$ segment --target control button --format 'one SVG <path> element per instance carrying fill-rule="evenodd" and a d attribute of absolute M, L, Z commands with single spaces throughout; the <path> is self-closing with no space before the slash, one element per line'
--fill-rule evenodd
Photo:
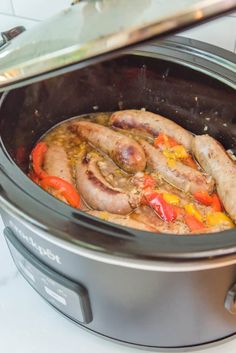
<path fill-rule="evenodd" d="M 236 284 L 234 284 L 230 289 L 227 294 L 225 301 L 225 307 L 230 313 L 235 315 L 236 313 Z"/>
<path fill-rule="evenodd" d="M 88 293 L 85 287 L 78 283 L 72 281 L 61 275 L 47 266 L 39 260 L 31 253 L 24 246 L 16 237 L 10 228 L 6 228 L 4 232 L 12 257 L 19 271 L 25 278 L 37 291 L 42 296 L 55 307 L 63 313 L 78 322 L 86 324 L 92 321 L 92 316 Z"/>
<path fill-rule="evenodd" d="M 51 297 L 55 299 L 60 303 L 64 305 L 67 305 L 65 298 L 64 298 L 49 288 L 45 286 L 44 287 L 44 288 L 47 294 L 51 296 Z"/>

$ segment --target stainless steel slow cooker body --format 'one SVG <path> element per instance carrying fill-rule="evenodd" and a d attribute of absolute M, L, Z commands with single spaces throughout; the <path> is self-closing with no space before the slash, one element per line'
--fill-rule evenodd
<path fill-rule="evenodd" d="M 46 80 L 4 93 L 2 97 L 0 113 L 1 139 L 0 161 L 1 185 L 1 213 L 6 227 L 5 235 L 16 265 L 27 280 L 44 298 L 61 312 L 82 326 L 105 337 L 141 347 L 160 349 L 169 348 L 192 347 L 220 340 L 235 334 L 236 324 L 233 287 L 236 279 L 236 230 L 211 235 L 189 236 L 162 235 L 142 232 L 101 221 L 69 207 L 49 195 L 28 179 L 26 175 L 29 151 L 40 136 L 53 125 L 70 117 L 95 111 L 109 111 L 131 108 L 143 108 L 166 115 L 195 133 L 207 132 L 222 141 L 226 148 L 234 149 L 236 140 L 236 108 L 235 104 L 236 70 L 235 56 L 225 51 L 188 39 L 174 37 L 157 44 L 151 43 L 136 50 L 128 51 L 120 58 L 77 70 Z"/>

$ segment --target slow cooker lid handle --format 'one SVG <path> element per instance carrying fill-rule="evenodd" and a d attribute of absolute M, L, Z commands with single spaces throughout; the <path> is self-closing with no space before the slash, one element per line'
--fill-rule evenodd
<path fill-rule="evenodd" d="M 26 30 L 24 26 L 19 26 L 12 28 L 9 30 L 2 32 L 1 33 L 2 40 L 0 40 L 0 48 L 4 46 L 11 40 L 16 37 L 20 34 Z"/>
<path fill-rule="evenodd" d="M 42 80 L 45 76 L 50 77 L 58 75 L 59 70 L 72 70 L 72 65 L 77 64 L 81 67 L 104 60 L 112 56 L 122 55 L 122 48 L 134 45 L 170 33 L 175 33 L 179 30 L 200 23 L 218 15 L 231 11 L 236 10 L 236 0 L 174 0 L 170 2 L 165 0 L 135 0 L 135 7 L 133 1 L 121 0 L 106 0 L 92 1 L 80 1 L 52 18 L 26 31 L 12 41 L 8 42 L 7 46 L 0 51 L 0 91 L 19 86 L 23 86 L 30 82 Z"/>

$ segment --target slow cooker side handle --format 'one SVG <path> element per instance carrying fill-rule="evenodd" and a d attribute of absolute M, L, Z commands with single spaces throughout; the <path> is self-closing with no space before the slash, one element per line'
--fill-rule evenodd
<path fill-rule="evenodd" d="M 24 26 L 18 26 L 16 27 L 10 29 L 10 30 L 3 32 L 1 32 L 1 35 L 2 39 L 0 41 L 0 49 L 4 46 L 10 41 L 26 30 Z"/>
<path fill-rule="evenodd" d="M 226 296 L 225 301 L 225 307 L 228 311 L 230 313 L 234 315 L 236 315 L 236 282 L 229 290 Z"/>

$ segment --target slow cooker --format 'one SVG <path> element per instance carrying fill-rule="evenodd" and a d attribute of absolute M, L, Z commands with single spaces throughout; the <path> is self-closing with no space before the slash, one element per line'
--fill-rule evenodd
<path fill-rule="evenodd" d="M 103 337 L 142 348 L 165 349 L 194 348 L 234 336 L 236 332 L 236 229 L 214 234 L 185 236 L 154 234 L 120 226 L 100 220 L 64 204 L 41 189 L 27 177 L 28 156 L 32 147 L 40 136 L 54 125 L 70 117 L 93 112 L 104 112 L 134 108 L 143 108 L 169 117 L 187 129 L 197 134 L 208 133 L 219 140 L 226 148 L 236 152 L 236 58 L 233 53 L 193 40 L 174 36 L 133 46 L 140 38 L 130 35 L 125 48 L 117 52 L 118 47 L 126 45 L 118 41 L 118 34 L 107 45 L 108 49 L 94 44 L 92 55 L 90 45 L 77 47 L 57 55 L 48 55 L 48 50 L 54 53 L 63 44 L 48 41 L 49 29 L 54 27 L 47 23 L 44 40 L 47 50 L 37 52 L 37 40 L 42 37 L 42 31 L 32 30 L 35 43 L 26 31 L 10 42 L 6 42 L 0 54 L 0 84 L 2 92 L 0 110 L 0 187 L 1 213 L 5 227 L 4 234 L 14 261 L 20 272 L 35 290 L 49 303 L 61 313 L 82 327 Z M 77 4 L 55 19 L 61 23 L 62 17 L 68 23 L 78 11 L 91 12 L 94 25 L 107 10 L 107 1 Z M 201 19 L 234 8 L 236 1 L 223 2 L 225 7 L 215 10 Z M 155 26 L 155 33 L 162 34 L 178 27 L 171 22 L 170 27 Z M 151 7 L 158 3 L 153 1 L 137 1 L 137 12 L 141 12 L 142 3 Z M 135 31 L 143 34 L 142 40 L 153 37 L 154 33 L 145 32 L 143 28 Z M 202 1 L 201 6 L 211 3 L 220 1 Z M 181 27 L 194 22 L 188 18 Z M 164 23 L 159 19 L 156 23 Z M 25 40 L 25 46 L 20 45 Z"/>

